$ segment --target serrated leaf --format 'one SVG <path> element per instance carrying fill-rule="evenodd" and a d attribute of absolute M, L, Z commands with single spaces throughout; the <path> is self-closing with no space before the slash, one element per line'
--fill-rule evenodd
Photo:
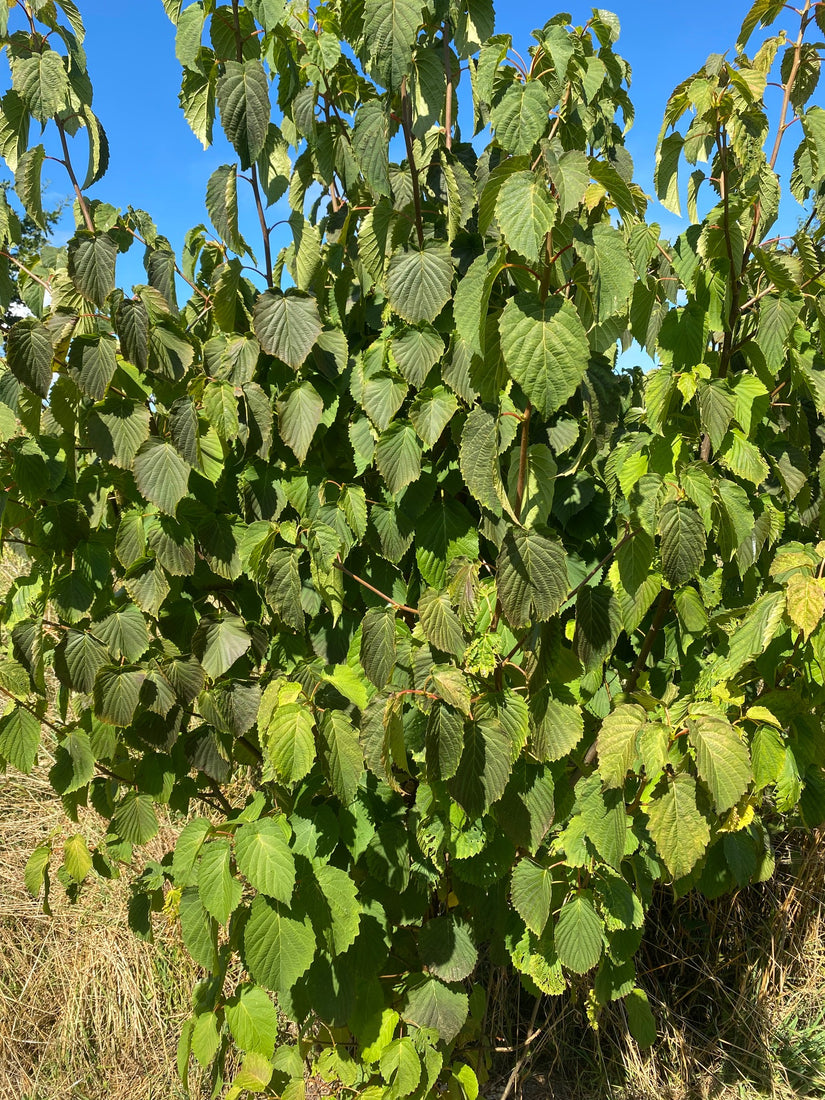
<path fill-rule="evenodd" d="M 51 855 L 51 849 L 43 844 L 33 850 L 26 863 L 24 874 L 24 884 L 28 892 L 35 897 L 38 897 L 43 886 L 49 866 Z"/>
<path fill-rule="evenodd" d="M 696 801 L 696 783 L 691 775 L 680 773 L 668 780 L 663 793 L 650 801 L 646 808 L 649 820 L 648 828 L 658 852 L 671 874 L 677 879 L 689 873 L 704 853 L 710 838 L 710 828 L 706 819 L 699 811 Z"/>
<path fill-rule="evenodd" d="M 131 844 L 138 845 L 146 844 L 157 834 L 159 826 L 151 797 L 137 792 L 128 792 L 116 808 L 112 820 L 112 826 L 118 836 Z"/>
<path fill-rule="evenodd" d="M 552 617 L 565 601 L 569 590 L 566 557 L 562 544 L 536 530 L 509 527 L 502 543 L 496 565 L 497 590 L 505 617 L 510 625 L 517 630 L 535 619 L 545 621 Z"/>
<path fill-rule="evenodd" d="M 544 85 L 536 80 L 525 83 L 517 82 L 508 88 L 498 103 L 492 107 L 490 117 L 496 140 L 507 152 L 517 155 L 528 155 L 538 140 L 544 135 L 549 125 L 550 101 Z"/>
<path fill-rule="evenodd" d="M 426 243 L 422 249 L 410 248 L 393 253 L 389 262 L 386 278 L 387 295 L 391 306 L 398 315 L 412 324 L 435 320 L 450 297 L 453 278 L 453 266 L 449 249 L 443 243 L 432 241 Z"/>
<path fill-rule="evenodd" d="M 281 826 L 270 818 L 264 818 L 258 821 L 245 824 L 236 833 L 235 852 L 238 869 L 247 879 L 255 890 L 285 904 L 290 904 L 295 884 L 295 865 L 293 856 Z"/>
<path fill-rule="evenodd" d="M 231 873 L 231 857 L 229 841 L 225 839 L 215 839 L 206 842 L 202 845 L 197 876 L 199 895 L 204 908 L 221 925 L 225 924 L 240 902 L 242 894 L 242 885 Z"/>
<path fill-rule="evenodd" d="M 502 508 L 511 511 L 507 502 L 498 462 L 498 437 L 496 420 L 492 413 L 482 406 L 476 406 L 471 411 L 462 430 L 459 458 L 461 474 L 469 491 L 478 502 L 495 514 L 501 514 Z"/>
<path fill-rule="evenodd" d="M 372 73 L 388 90 L 397 91 L 411 67 L 412 52 L 421 18 L 421 9 L 416 0 L 367 0 L 364 11 L 364 34 Z"/>
<path fill-rule="evenodd" d="M 138 704 L 140 691 L 145 678 L 145 671 L 136 668 L 103 666 L 98 673 L 94 685 L 94 707 L 96 716 L 102 721 L 108 724 L 121 727 L 129 726 L 133 720 Z"/>
<path fill-rule="evenodd" d="M 126 604 L 112 611 L 107 617 L 92 624 L 92 632 L 116 657 L 123 657 L 130 662 L 137 662 L 148 648 L 150 639 L 146 621 L 138 608 L 133 604 Z"/>
<path fill-rule="evenodd" d="M 499 720 L 493 719 L 468 723 L 465 728 L 464 747 L 459 765 L 449 787 L 454 798 L 471 818 L 481 817 L 501 796 L 507 784 L 511 766 L 511 739 Z"/>
<path fill-rule="evenodd" d="M 597 747 L 599 763 L 599 773 L 606 787 L 622 787 L 636 755 L 636 738 L 646 722 L 646 713 L 643 708 L 635 704 L 621 704 L 604 718 L 597 739 Z"/>
<path fill-rule="evenodd" d="M 546 235 L 553 227 L 553 215 L 552 200 L 548 190 L 539 177 L 528 171 L 520 171 L 508 176 L 501 185 L 496 204 L 496 217 L 509 247 L 520 253 L 531 263 L 538 261 L 545 242 Z"/>
<path fill-rule="evenodd" d="M 560 911 L 554 930 L 554 942 L 559 961 L 566 967 L 576 973 L 583 974 L 592 969 L 599 963 L 604 943 L 604 926 L 592 902 L 592 895 L 590 891 L 583 891 L 565 902 Z"/>
<path fill-rule="evenodd" d="M 421 979 L 409 989 L 402 1013 L 403 1018 L 418 1027 L 436 1029 L 447 1044 L 455 1038 L 466 1020 L 469 1008 L 467 994 L 462 990 L 454 990 L 434 977 Z"/>
<path fill-rule="evenodd" d="M 67 838 L 64 843 L 64 866 L 73 880 L 78 883 L 83 882 L 92 867 L 92 856 L 88 848 L 85 838 L 78 833 Z"/>
<path fill-rule="evenodd" d="M 721 815 L 738 802 L 753 779 L 748 749 L 735 730 L 726 720 L 706 715 L 698 715 L 688 719 L 688 736 L 696 754 L 696 765 L 698 773 L 709 789 L 716 809 Z"/>
<path fill-rule="evenodd" d="M 425 922 L 420 930 L 418 939 L 419 955 L 422 962 L 430 972 L 445 981 L 452 982 L 462 981 L 470 976 L 475 967 L 478 957 L 478 953 L 467 926 L 450 916 L 439 916 Z"/>
<path fill-rule="evenodd" d="M 347 715 L 338 710 L 327 710 L 321 724 L 321 731 L 327 748 L 326 759 L 326 768 L 334 794 L 346 806 L 353 802 L 364 768 L 364 761 L 358 733 Z"/>
<path fill-rule="evenodd" d="M 279 430 L 282 440 L 294 452 L 299 464 L 303 464 L 315 433 L 321 421 L 324 409 L 323 400 L 311 383 L 305 381 L 287 389 L 277 403 Z"/>
<path fill-rule="evenodd" d="M 16 706 L 0 720 L 0 756 L 12 764 L 19 771 L 27 775 L 31 772 L 37 757 L 37 751 L 40 743 L 41 727 L 39 719 L 22 706 Z"/>
<path fill-rule="evenodd" d="M 116 350 L 116 342 L 112 337 L 100 335 L 86 335 L 77 337 L 72 341 L 69 352 L 69 364 L 73 375 L 79 387 L 85 395 L 99 401 L 105 397 L 108 387 L 117 367 Z"/>
<path fill-rule="evenodd" d="M 576 615 L 573 645 L 574 651 L 586 670 L 597 667 L 608 658 L 614 647 L 622 628 L 620 607 L 612 591 L 607 585 L 585 586 L 579 593 L 576 604 Z"/>
<path fill-rule="evenodd" d="M 417 481 L 420 475 L 422 451 L 420 442 L 412 425 L 403 421 L 395 421 L 381 433 L 377 443 L 375 453 L 376 464 L 390 491 L 394 495 L 413 482 Z"/>
<path fill-rule="evenodd" d="M 254 330 L 264 351 L 278 358 L 296 370 L 305 360 L 323 329 L 315 299 L 297 292 L 269 290 L 259 296 L 254 306 Z"/>
<path fill-rule="evenodd" d="M 549 689 L 546 685 L 530 698 L 531 734 L 532 751 L 537 758 L 544 761 L 551 762 L 562 759 L 572 751 L 581 739 L 584 728 L 582 714 L 578 707 L 563 703 L 553 698 Z"/>
<path fill-rule="evenodd" d="M 368 678 L 379 690 L 384 687 L 390 677 L 395 664 L 396 656 L 395 615 L 393 607 L 377 607 L 368 609 L 363 619 L 360 652 L 361 663 Z"/>
<path fill-rule="evenodd" d="M 510 893 L 511 902 L 529 929 L 538 936 L 542 935 L 550 915 L 552 903 L 553 881 L 552 870 L 542 866 L 531 859 L 523 857 L 516 864 L 512 873 Z"/>
<path fill-rule="evenodd" d="M 6 351 L 8 366 L 16 378 L 31 391 L 43 398 L 47 397 L 52 383 L 52 367 L 54 352 L 51 338 L 47 329 L 40 321 L 33 317 L 26 317 L 13 324 L 6 339 Z"/>
<path fill-rule="evenodd" d="M 315 957 L 316 938 L 307 915 L 293 915 L 282 905 L 258 894 L 252 902 L 251 913 L 244 931 L 244 957 L 246 965 L 253 978 L 263 987 L 286 997 L 291 993 L 295 983 L 307 970 Z"/>
<path fill-rule="evenodd" d="M 419 602 L 419 614 L 421 625 L 429 642 L 439 650 L 454 655 L 460 660 L 465 650 L 464 635 L 459 618 L 452 608 L 448 593 L 428 589 L 423 592 Z"/>
<path fill-rule="evenodd" d="M 223 75 L 218 79 L 216 93 L 223 129 L 238 154 L 242 169 L 247 170 L 262 152 L 266 140 L 270 117 L 270 108 L 268 80 L 261 62 L 255 59 L 241 61 L 225 60 Z"/>
<path fill-rule="evenodd" d="M 278 1012 L 270 997 L 259 986 L 245 984 L 238 987 L 234 996 L 227 1001 L 225 1007 L 226 1019 L 235 1042 L 242 1051 L 255 1052 L 271 1059 L 279 1032 Z"/>
<path fill-rule="evenodd" d="M 174 446 L 155 437 L 150 437 L 141 446 L 134 457 L 133 470 L 138 489 L 145 498 L 156 505 L 162 511 L 174 517 L 179 502 L 187 494 L 190 468 L 180 456 Z"/>
<path fill-rule="evenodd" d="M 507 370 L 542 416 L 546 417 L 564 405 L 583 379 L 589 363 L 590 351 L 587 336 L 574 306 L 565 298 L 552 295 L 543 303 L 535 294 L 521 293 L 508 301 L 499 319 L 502 353 Z"/>
<path fill-rule="evenodd" d="M 315 742 L 313 732 L 314 722 L 312 712 L 302 703 L 294 702 L 275 708 L 266 727 L 259 731 L 265 758 L 280 782 L 291 787 L 308 774 L 315 760 Z"/>
<path fill-rule="evenodd" d="M 706 534 L 704 525 L 698 512 L 688 505 L 680 502 L 670 502 L 663 507 L 659 519 L 660 550 L 663 572 L 671 587 L 676 588 L 688 583 L 696 574 L 704 561 L 706 544 Z"/>
<path fill-rule="evenodd" d="M 442 336 L 428 325 L 417 328 L 406 328 L 395 334 L 390 341 L 391 353 L 405 379 L 415 387 L 422 387 L 432 367 L 443 357 L 445 349 Z"/>
<path fill-rule="evenodd" d="M 793 623 L 802 633 L 806 641 L 820 622 L 825 612 L 825 591 L 815 578 L 796 572 L 788 581 L 785 594 L 788 615 Z"/>
<path fill-rule="evenodd" d="M 251 647 L 252 639 L 241 618 L 233 615 L 225 615 L 219 618 L 207 617 L 202 618 L 192 639 L 192 648 L 210 679 L 217 680 Z"/>
<path fill-rule="evenodd" d="M 74 286 L 82 296 L 102 309 L 108 296 L 115 287 L 116 262 L 118 249 L 115 239 L 108 233 L 93 234 L 86 232 L 78 232 L 70 241 L 68 247 L 68 273 Z"/>

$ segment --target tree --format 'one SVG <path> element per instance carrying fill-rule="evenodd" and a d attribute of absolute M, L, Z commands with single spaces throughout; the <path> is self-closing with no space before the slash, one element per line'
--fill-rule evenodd
<path fill-rule="evenodd" d="M 184 1079 L 192 1053 L 221 1087 L 229 1045 L 245 1053 L 231 1089 L 298 1096 L 305 1064 L 367 1097 L 478 1096 L 487 963 L 511 965 L 535 994 L 561 995 L 575 975 L 589 975 L 593 1010 L 624 997 L 635 1038 L 651 1043 L 654 1022 L 633 963 L 655 883 L 716 894 L 771 874 L 771 827 L 788 817 L 812 826 L 825 819 L 821 730 L 825 668 L 822 418 L 825 408 L 822 331 L 824 111 L 809 104 L 819 72 L 823 6 L 805 0 L 796 37 L 773 34 L 749 57 L 751 33 L 779 18 L 783 4 L 756 0 L 732 60 L 716 55 L 670 97 L 657 153 L 656 189 L 667 206 L 679 205 L 678 165 L 688 161 L 690 228 L 670 243 L 651 222 L 622 137 L 633 116 L 616 17 L 598 8 L 582 28 L 557 15 L 536 33 L 528 64 L 513 53 L 486 0 L 331 0 L 314 8 L 260 0 L 221 6 L 165 2 L 183 69 L 181 107 L 205 146 L 217 116 L 238 157 L 211 175 L 205 205 L 215 234 L 198 224 L 178 258 L 146 213 L 87 199 L 108 158 L 82 55 L 83 24 L 71 0 L 0 4 L 14 87 L 3 97 L 0 145 L 27 211 L 40 227 L 43 144 L 28 145 L 30 118 L 56 132 L 76 198 L 76 234 L 47 260 L 48 303 L 10 330 L 0 382 L 4 537 L 25 541 L 32 562 L 3 607 L 1 757 L 25 773 L 36 761 L 43 722 L 57 739 L 52 780 L 70 816 L 87 804 L 110 823 L 103 844 L 34 852 L 26 876 L 36 894 L 54 871 L 70 889 L 111 869 L 157 832 L 156 804 L 195 812 L 169 859 L 146 866 L 130 917 L 137 932 L 150 935 L 152 909 L 176 912 L 188 951 L 205 970 L 178 1052 Z M 779 211 L 778 149 L 798 119 L 791 189 L 808 215 L 793 237 L 769 237 Z M 117 286 L 117 258 L 136 243 L 145 249 L 146 282 L 129 296 Z M 238 178 L 248 179 L 262 238 L 250 245 L 239 232 Z M 659 362 L 649 374 L 617 370 L 617 349 L 635 337 Z M 273 256 L 269 206 L 288 195 L 292 243 Z M 486 146 L 465 140 L 455 122 L 461 77 Z M 302 1038 L 279 1048 L 273 993 Z M 82 130 L 89 146 L 89 172 L 81 185 L 70 152 Z M 225 998 L 226 970 L 240 956 L 249 978 Z M 773 123 L 763 100 L 770 79 L 784 91 Z"/>

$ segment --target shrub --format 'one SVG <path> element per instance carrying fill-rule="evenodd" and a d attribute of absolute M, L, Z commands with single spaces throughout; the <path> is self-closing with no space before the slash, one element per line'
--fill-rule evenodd
<path fill-rule="evenodd" d="M 558 15 L 536 33 L 528 65 L 495 30 L 489 1 L 331 0 L 312 9 L 278 0 L 163 5 L 175 26 L 183 112 L 205 146 L 217 115 L 238 159 L 212 173 L 205 202 L 215 235 L 196 225 L 178 258 L 147 213 L 87 198 L 108 165 L 107 137 L 93 109 L 80 16 L 71 0 L 26 0 L 0 9 L 13 86 L 2 99 L 0 144 L 28 217 L 45 229 L 39 183 L 48 146 L 28 142 L 32 119 L 54 134 L 75 193 L 76 230 L 65 249 L 48 248 L 18 276 L 31 314 L 10 328 L 0 386 L 2 537 L 30 555 L 4 606 L 0 755 L 22 773 L 33 768 L 44 722 L 59 740 L 50 779 L 70 816 L 87 804 L 111 824 L 93 852 L 80 833 L 31 854 L 25 882 L 47 896 L 53 874 L 75 894 L 90 874 L 108 875 L 158 831 L 155 805 L 210 811 L 189 821 L 172 854 L 147 864 L 130 909 L 135 932 L 150 936 L 152 910 L 177 915 L 188 952 L 205 971 L 178 1049 L 184 1081 L 191 1052 L 221 1089 L 230 1044 L 244 1054 L 228 1095 L 267 1090 L 295 1100 L 307 1069 L 364 1097 L 476 1097 L 485 1071 L 485 975 L 490 965 L 513 967 L 534 994 L 556 996 L 586 980 L 591 1013 L 620 998 L 638 1043 L 652 1043 L 655 1022 L 633 965 L 655 883 L 716 895 L 771 874 L 770 822 L 779 814 L 825 820 L 821 719 L 825 673 L 823 494 L 822 206 L 825 111 L 809 104 L 818 79 L 824 6 L 805 1 L 796 38 L 777 32 L 747 56 L 752 31 L 779 18 L 783 4 L 758 0 L 744 22 L 734 60 L 715 55 L 667 101 L 655 185 L 666 207 L 679 208 L 678 165 L 687 160 L 690 227 L 672 243 L 662 240 L 622 140 L 633 115 L 616 17 L 598 8 L 583 28 Z M 799 119 L 790 188 L 808 217 L 792 237 L 769 237 L 779 211 L 779 145 Z M 142 246 L 147 280 L 128 295 L 116 286 L 118 256 Z M 263 267 L 240 231 L 238 179 L 250 184 Z M 634 337 L 659 363 L 649 374 L 621 369 L 617 352 Z M 287 196 L 292 243 L 273 256 L 270 207 Z M 471 98 L 476 141 L 463 140 L 456 118 L 460 80 Z M 0 199 L 5 263 L 20 232 L 18 215 Z M 273 995 L 296 1026 L 294 1042 L 281 1045 Z M 71 159 L 75 140 L 88 143 L 88 171 L 82 184 Z M 784 94 L 772 123 L 763 98 L 772 77 Z M 249 980 L 227 984 L 239 957 Z"/>

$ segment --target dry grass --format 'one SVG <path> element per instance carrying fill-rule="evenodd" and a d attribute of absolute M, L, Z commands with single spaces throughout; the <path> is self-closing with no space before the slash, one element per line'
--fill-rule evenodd
<path fill-rule="evenodd" d="M 51 894 L 53 915 L 45 915 L 23 887 L 23 870 L 28 853 L 47 838 L 79 830 L 68 822 L 43 773 L 29 777 L 0 779 L 0 890 L 4 899 L 0 911 L 0 1099 L 13 1100 L 97 1100 L 102 1097 L 158 1100 L 182 1096 L 174 1069 L 178 1027 L 186 1016 L 195 974 L 179 943 L 175 929 L 162 930 L 155 946 L 138 941 L 127 926 L 128 881 L 94 879 L 72 906 L 57 883 Z M 92 842 L 97 824 L 92 813 L 81 819 L 79 829 Z M 168 830 L 154 841 L 155 855 L 166 849 L 171 838 Z"/>

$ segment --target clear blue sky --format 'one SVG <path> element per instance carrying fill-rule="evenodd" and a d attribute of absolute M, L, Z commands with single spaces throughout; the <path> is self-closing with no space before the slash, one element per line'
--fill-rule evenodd
<path fill-rule="evenodd" d="M 206 218 L 203 202 L 208 176 L 219 164 L 235 160 L 216 123 L 216 145 L 205 152 L 187 126 L 177 102 L 181 71 L 174 53 L 174 29 L 163 11 L 161 0 L 78 0 L 87 28 L 86 46 L 95 95 L 95 108 L 108 134 L 111 146 L 111 163 L 107 175 L 90 193 L 121 208 L 130 204 L 148 210 L 177 251 L 188 228 Z M 640 184 L 651 194 L 655 143 L 667 96 L 679 81 L 698 69 L 710 53 L 731 50 L 749 0 L 672 0 L 660 4 L 647 0 L 617 0 L 613 7 L 623 24 L 618 50 L 633 66 L 632 96 L 637 118 L 627 140 Z M 497 31 L 512 33 L 515 47 L 524 54 L 530 42 L 530 31 L 555 14 L 559 7 L 500 0 L 496 7 Z M 69 195 L 70 189 L 61 166 L 46 163 L 45 178 L 52 168 L 48 202 Z M 141 257 L 136 248 L 122 262 L 121 284 L 143 280 Z M 655 214 L 666 237 L 676 236 L 684 224 L 660 207 Z M 566 6 L 576 24 L 585 22 L 592 6 L 578 2 Z M 77 162 L 85 172 L 85 135 L 76 138 Z M 255 242 L 259 237 L 250 223 L 248 240 Z M 788 11 L 788 32 L 795 16 Z M 795 224 L 796 211 L 787 214 Z"/>

